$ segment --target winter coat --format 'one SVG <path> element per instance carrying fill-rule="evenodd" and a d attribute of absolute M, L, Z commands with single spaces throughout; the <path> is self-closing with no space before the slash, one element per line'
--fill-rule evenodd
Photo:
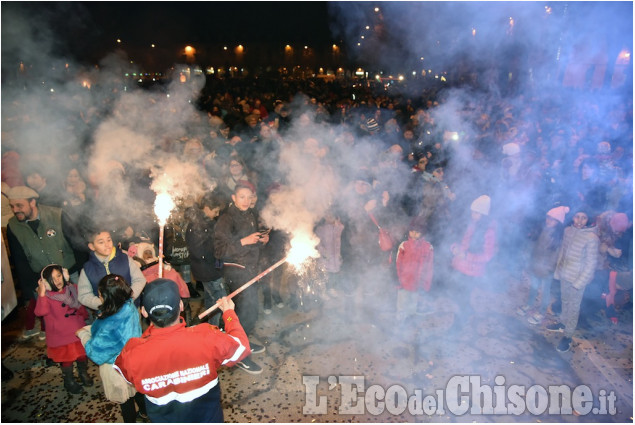
<path fill-rule="evenodd" d="M 488 228 L 485 232 L 483 246 L 470 250 L 470 244 L 475 232 L 476 228 L 480 223 L 471 221 L 463 236 L 461 243 L 458 246 L 460 251 L 466 255 L 457 255 L 453 257 L 451 265 L 456 270 L 468 276 L 476 277 L 480 277 L 484 276 L 487 270 L 487 264 L 491 261 L 495 254 L 497 249 L 497 244 L 496 240 L 497 232 L 495 221 L 491 221 Z"/>
<path fill-rule="evenodd" d="M 558 254 L 562 240 L 553 242 L 554 234 L 557 228 L 555 227 L 547 227 L 545 226 L 542 231 L 532 250 L 530 270 L 537 278 L 545 278 L 552 275 L 555 271 Z"/>
<path fill-rule="evenodd" d="M 101 258 L 96 255 L 94 251 L 90 253 L 89 260 L 84 266 L 80 274 L 78 282 L 79 298 L 80 302 L 87 307 L 96 310 L 100 307 L 102 302 L 98 297 L 98 285 L 100 280 L 108 274 L 117 274 L 123 276 L 133 290 L 133 297 L 137 306 L 140 305 L 140 295 L 146 283 L 146 279 L 143 275 L 138 264 L 134 260 L 117 248 L 113 248 L 113 251 L 108 258 Z"/>
<path fill-rule="evenodd" d="M 162 277 L 173 281 L 177 284 L 179 291 L 179 296 L 182 298 L 190 298 L 190 293 L 187 284 L 179 273 L 168 264 L 164 263 Z M 157 261 L 142 267 L 142 272 L 147 281 L 147 284 L 151 284 L 155 280 L 159 278 L 159 265 Z"/>
<path fill-rule="evenodd" d="M 608 248 L 615 248 L 618 237 L 612 230 L 610 226 L 610 220 L 617 212 L 610 210 L 602 213 L 596 218 L 597 230 L 597 235 L 600 243 L 599 248 L 598 262 L 597 269 L 600 270 L 608 270 L 610 267 Z"/>
<path fill-rule="evenodd" d="M 342 264 L 341 247 L 341 238 L 344 226 L 341 222 L 338 221 L 333 223 L 324 222 L 316 227 L 315 234 L 319 237 L 320 241 L 317 247 L 320 256 L 318 259 L 318 265 L 328 272 L 335 273 L 339 272 Z"/>
<path fill-rule="evenodd" d="M 67 240 L 65 239 L 62 226 L 62 210 L 58 208 L 44 205 L 38 205 L 39 219 L 40 220 L 36 232 L 31 228 L 27 221 L 21 222 L 14 217 L 9 220 L 8 227 L 19 242 L 24 253 L 32 270 L 36 271 L 40 271 L 49 264 L 59 264 L 70 271 L 75 265 L 75 258 L 71 247 Z"/>
<path fill-rule="evenodd" d="M 20 222 L 12 215 L 7 224 L 7 240 L 13 264 L 15 265 L 15 273 L 24 298 L 28 300 L 36 297 L 37 283 L 42 269 L 50 264 L 59 264 L 73 273 L 76 267 L 76 261 L 72 248 L 63 235 L 62 211 L 58 208 L 38 204 L 39 222 L 35 232 L 27 222 Z"/>
<path fill-rule="evenodd" d="M 232 262 L 240 264 L 250 269 L 255 270 L 257 266 L 259 258 L 259 254 L 262 244 L 258 243 L 244 246 L 241 243 L 241 239 L 257 231 L 258 229 L 258 218 L 256 212 L 251 209 L 244 211 L 239 210 L 233 203 L 219 218 L 215 228 L 214 247 L 215 257 L 226 262 Z"/>
<path fill-rule="evenodd" d="M 45 324 L 47 346 L 52 348 L 64 346 L 79 341 L 75 333 L 79 329 L 85 326 L 85 321 L 89 317 L 85 307 L 73 308 L 59 301 L 50 298 L 49 295 L 57 294 L 57 292 L 51 291 L 46 291 L 46 296 L 42 297 L 38 295 L 35 311 L 35 315 L 43 317 Z M 63 293 L 69 289 L 65 287 L 59 293 Z M 76 284 L 72 284 L 76 288 Z"/>
<path fill-rule="evenodd" d="M 136 391 L 133 386 L 127 383 L 120 374 L 113 369 L 113 363 L 129 339 L 140 337 L 142 333 L 138 311 L 131 298 L 114 314 L 103 319 L 98 319 L 89 327 L 85 327 L 77 333 L 84 347 L 89 358 L 99 365 L 100 376 L 103 384 L 106 398 L 110 401 L 122 403 L 134 395 Z"/>
<path fill-rule="evenodd" d="M 223 276 L 221 269 L 216 267 L 216 258 L 214 255 L 214 240 L 216 221 L 208 219 L 203 212 L 197 209 L 192 209 L 189 222 L 186 233 L 186 242 L 190 255 L 191 271 L 197 280 L 204 282 L 215 281 Z"/>
<path fill-rule="evenodd" d="M 122 307 L 114 314 L 103 319 L 97 318 L 90 328 L 90 332 L 84 330 L 80 333 L 80 337 L 87 353 L 88 357 L 98 365 L 106 363 L 113 363 L 129 339 L 135 337 L 140 337 L 142 333 L 140 322 L 139 314 L 131 298 L 124 303 Z"/>
<path fill-rule="evenodd" d="M 164 235 L 164 246 L 165 260 L 176 267 L 190 264 L 190 254 L 187 246 L 185 237 L 187 230 L 187 223 L 181 223 L 173 222 L 166 225 Z"/>
<path fill-rule="evenodd" d="M 577 289 L 582 289 L 592 281 L 597 265 L 597 259 L 599 252 L 599 240 L 597 236 L 595 227 L 588 227 L 580 229 L 570 226 L 565 229 L 562 245 L 559 252 L 556 269 L 554 275 L 555 279 L 569 282 Z"/>
<path fill-rule="evenodd" d="M 401 288 L 411 291 L 421 290 L 430 291 L 433 274 L 433 261 L 434 255 L 432 245 L 422 237 L 418 239 L 409 239 L 401 243 L 398 250 L 396 261 L 397 272 Z"/>
<path fill-rule="evenodd" d="M 103 261 L 98 258 L 97 257 L 94 251 L 89 254 L 89 261 L 84 264 L 83 270 L 91 286 L 93 295 L 98 296 L 98 284 L 102 278 L 109 274 L 117 274 L 121 276 L 129 283 L 132 281 L 129 263 L 129 257 L 120 250 L 115 248 L 113 253 L 108 259 Z"/>

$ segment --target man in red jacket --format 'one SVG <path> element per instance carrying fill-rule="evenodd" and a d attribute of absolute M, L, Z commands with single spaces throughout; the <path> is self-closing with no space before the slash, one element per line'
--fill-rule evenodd
<path fill-rule="evenodd" d="M 235 304 L 225 296 L 220 303 L 226 333 L 221 332 L 217 327 L 206 323 L 187 328 L 180 316 L 183 306 L 176 283 L 171 280 L 160 278 L 147 285 L 142 294 L 142 315 L 150 319 L 151 324 L 141 337 L 130 339 L 116 360 L 114 367 L 140 392 L 145 394 L 147 413 L 152 422 L 223 422 L 223 413 L 221 405 L 221 394 L 217 371 L 222 366 L 232 366 L 251 353 L 248 339 L 233 309 Z"/>

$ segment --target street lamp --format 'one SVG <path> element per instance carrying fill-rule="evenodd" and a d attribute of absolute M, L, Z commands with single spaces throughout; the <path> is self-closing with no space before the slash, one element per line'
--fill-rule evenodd
<path fill-rule="evenodd" d="M 187 62 L 194 62 L 194 56 L 196 53 L 196 49 L 193 47 L 189 45 L 188 45 L 184 48 L 184 52 L 185 56 Z"/>

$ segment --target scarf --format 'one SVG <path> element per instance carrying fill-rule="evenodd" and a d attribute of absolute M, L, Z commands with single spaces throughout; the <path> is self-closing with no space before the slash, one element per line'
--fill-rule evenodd
<path fill-rule="evenodd" d="M 77 289 L 74 285 L 68 285 L 64 287 L 68 290 L 62 292 L 46 291 L 46 296 L 51 299 L 62 303 L 71 308 L 78 309 L 81 305 L 78 300 Z"/>

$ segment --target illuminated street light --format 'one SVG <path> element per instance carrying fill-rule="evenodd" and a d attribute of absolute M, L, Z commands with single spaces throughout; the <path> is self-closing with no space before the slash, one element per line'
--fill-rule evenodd
<path fill-rule="evenodd" d="M 375 7 L 374 10 L 376 13 L 379 12 L 379 8 L 377 7 Z"/>
<path fill-rule="evenodd" d="M 117 43 L 121 43 L 121 39 L 117 39 L 116 41 Z"/>

